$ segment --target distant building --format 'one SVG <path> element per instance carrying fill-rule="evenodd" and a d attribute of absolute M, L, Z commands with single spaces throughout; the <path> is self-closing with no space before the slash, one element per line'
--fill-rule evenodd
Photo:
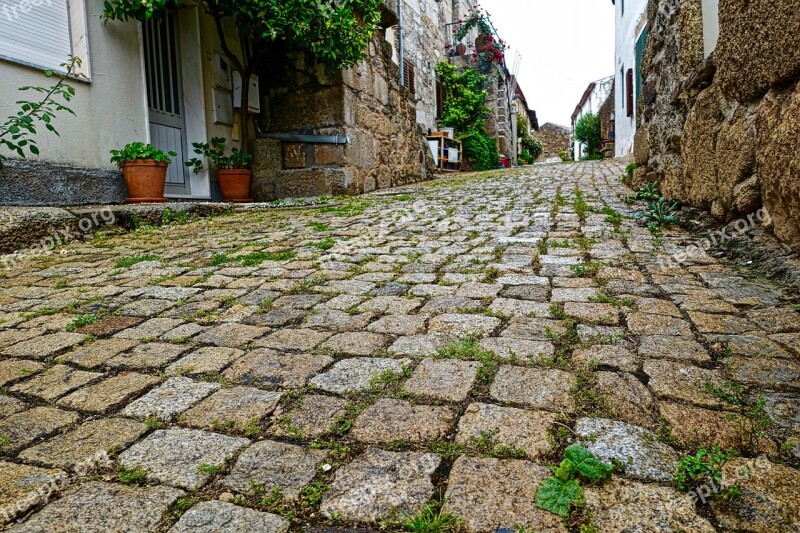
<path fill-rule="evenodd" d="M 562 160 L 559 153 L 570 153 L 570 128 L 568 127 L 548 122 L 539 127 L 538 135 L 542 143 L 543 149 L 542 153 L 536 162 L 558 162 Z"/>
<path fill-rule="evenodd" d="M 615 63 L 617 84 L 615 110 L 615 156 L 622 157 L 631 153 L 636 129 L 636 108 L 642 86 L 641 67 L 647 36 L 647 22 L 645 14 L 648 0 L 611 0 L 616 9 L 615 52 Z"/>
<path fill-rule="evenodd" d="M 614 83 L 614 77 L 610 76 L 590 83 L 582 96 L 571 117 L 571 123 L 573 131 L 579 119 L 583 116 L 590 113 L 599 114 L 601 107 L 608 97 L 612 90 Z M 585 156 L 585 145 L 575 140 L 573 149 L 574 159 L 579 160 Z"/>

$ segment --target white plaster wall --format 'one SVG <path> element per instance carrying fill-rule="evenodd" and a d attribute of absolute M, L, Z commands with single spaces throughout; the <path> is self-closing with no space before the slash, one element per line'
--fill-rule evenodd
<path fill-rule="evenodd" d="M 615 130 L 616 134 L 615 151 L 616 157 L 622 157 L 632 152 L 636 121 L 635 108 L 632 116 L 627 117 L 627 109 L 622 108 L 625 101 L 625 74 L 629 68 L 635 69 L 635 49 L 636 39 L 644 26 L 647 0 L 616 0 L 615 15 L 616 26 L 615 39 L 615 73 L 617 84 L 621 89 L 616 91 L 615 115 Z M 622 13 L 622 7 L 623 1 L 625 8 L 624 17 Z M 619 69 L 623 69 L 622 75 Z"/>
<path fill-rule="evenodd" d="M 148 134 L 147 114 L 145 107 L 143 75 L 139 52 L 138 28 L 135 23 L 110 22 L 104 25 L 100 19 L 102 2 L 86 1 L 91 82 L 73 82 L 77 93 L 71 105 L 76 117 L 62 111 L 53 122 L 61 137 L 47 132 L 42 126 L 41 133 L 36 137 L 41 153 L 39 160 L 84 167 L 110 169 L 115 167 L 109 162 L 109 150 L 132 141 L 146 138 Z M 33 93 L 26 95 L 17 90 L 21 85 L 50 86 L 53 80 L 45 78 L 39 70 L 0 59 L 0 115 L 4 117 L 16 113 L 18 107 L 13 103 L 20 98 L 35 100 Z"/>

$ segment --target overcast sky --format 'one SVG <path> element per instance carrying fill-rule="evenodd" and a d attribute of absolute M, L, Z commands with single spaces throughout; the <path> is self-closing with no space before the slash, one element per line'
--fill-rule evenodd
<path fill-rule="evenodd" d="M 614 74 L 614 7 L 611 0 L 484 0 L 480 3 L 490 14 L 500 36 L 510 44 L 511 48 L 507 53 L 507 61 L 510 69 L 517 50 L 522 56 L 519 78 L 529 106 L 536 110 L 540 125 L 552 121 L 569 127 L 570 118 L 581 96 L 590 82 Z"/>

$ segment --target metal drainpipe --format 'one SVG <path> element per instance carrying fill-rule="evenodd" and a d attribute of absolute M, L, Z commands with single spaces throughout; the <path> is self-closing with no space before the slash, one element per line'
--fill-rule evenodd
<path fill-rule="evenodd" d="M 341 135 L 318 135 L 296 134 L 268 133 L 262 134 L 264 133 L 258 135 L 261 138 L 267 138 L 276 139 L 284 142 L 324 144 L 346 145 L 351 143 L 349 137 Z"/>
<path fill-rule="evenodd" d="M 404 47 L 403 24 L 404 19 L 403 12 L 403 0 L 398 0 L 397 4 L 398 8 L 398 48 L 399 56 L 400 78 L 401 86 L 405 87 L 406 85 L 404 66 Z"/>

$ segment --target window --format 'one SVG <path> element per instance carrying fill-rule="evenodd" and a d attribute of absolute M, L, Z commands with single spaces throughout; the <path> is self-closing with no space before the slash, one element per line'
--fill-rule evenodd
<path fill-rule="evenodd" d="M 621 4 L 621 16 L 624 17 L 625 11 L 625 0 L 620 0 Z"/>
<path fill-rule="evenodd" d="M 626 87 L 626 98 L 627 116 L 632 117 L 634 113 L 634 88 L 633 69 L 628 69 L 626 76 L 625 89 Z"/>
<path fill-rule="evenodd" d="M 85 6 L 83 0 L 53 0 L 43 1 L 21 0 L 17 2 L 4 2 L 0 8 L 0 58 L 43 69 L 58 69 L 61 64 L 68 61 L 68 56 L 73 55 L 80 57 L 83 61 L 82 73 L 88 76 Z"/>
<path fill-rule="evenodd" d="M 404 59 L 403 69 L 404 71 L 405 85 L 411 94 L 414 95 L 416 83 L 415 82 L 415 68 L 413 64 L 408 59 Z"/>
<path fill-rule="evenodd" d="M 648 29 L 646 25 L 636 42 L 635 52 L 636 58 L 636 62 L 635 95 L 637 104 L 642 91 L 643 82 L 642 75 L 642 70 L 641 70 L 648 34 Z"/>
<path fill-rule="evenodd" d="M 436 83 L 436 118 L 439 119 L 443 117 L 444 113 L 444 104 L 447 97 L 447 90 L 444 84 L 437 80 Z"/>

